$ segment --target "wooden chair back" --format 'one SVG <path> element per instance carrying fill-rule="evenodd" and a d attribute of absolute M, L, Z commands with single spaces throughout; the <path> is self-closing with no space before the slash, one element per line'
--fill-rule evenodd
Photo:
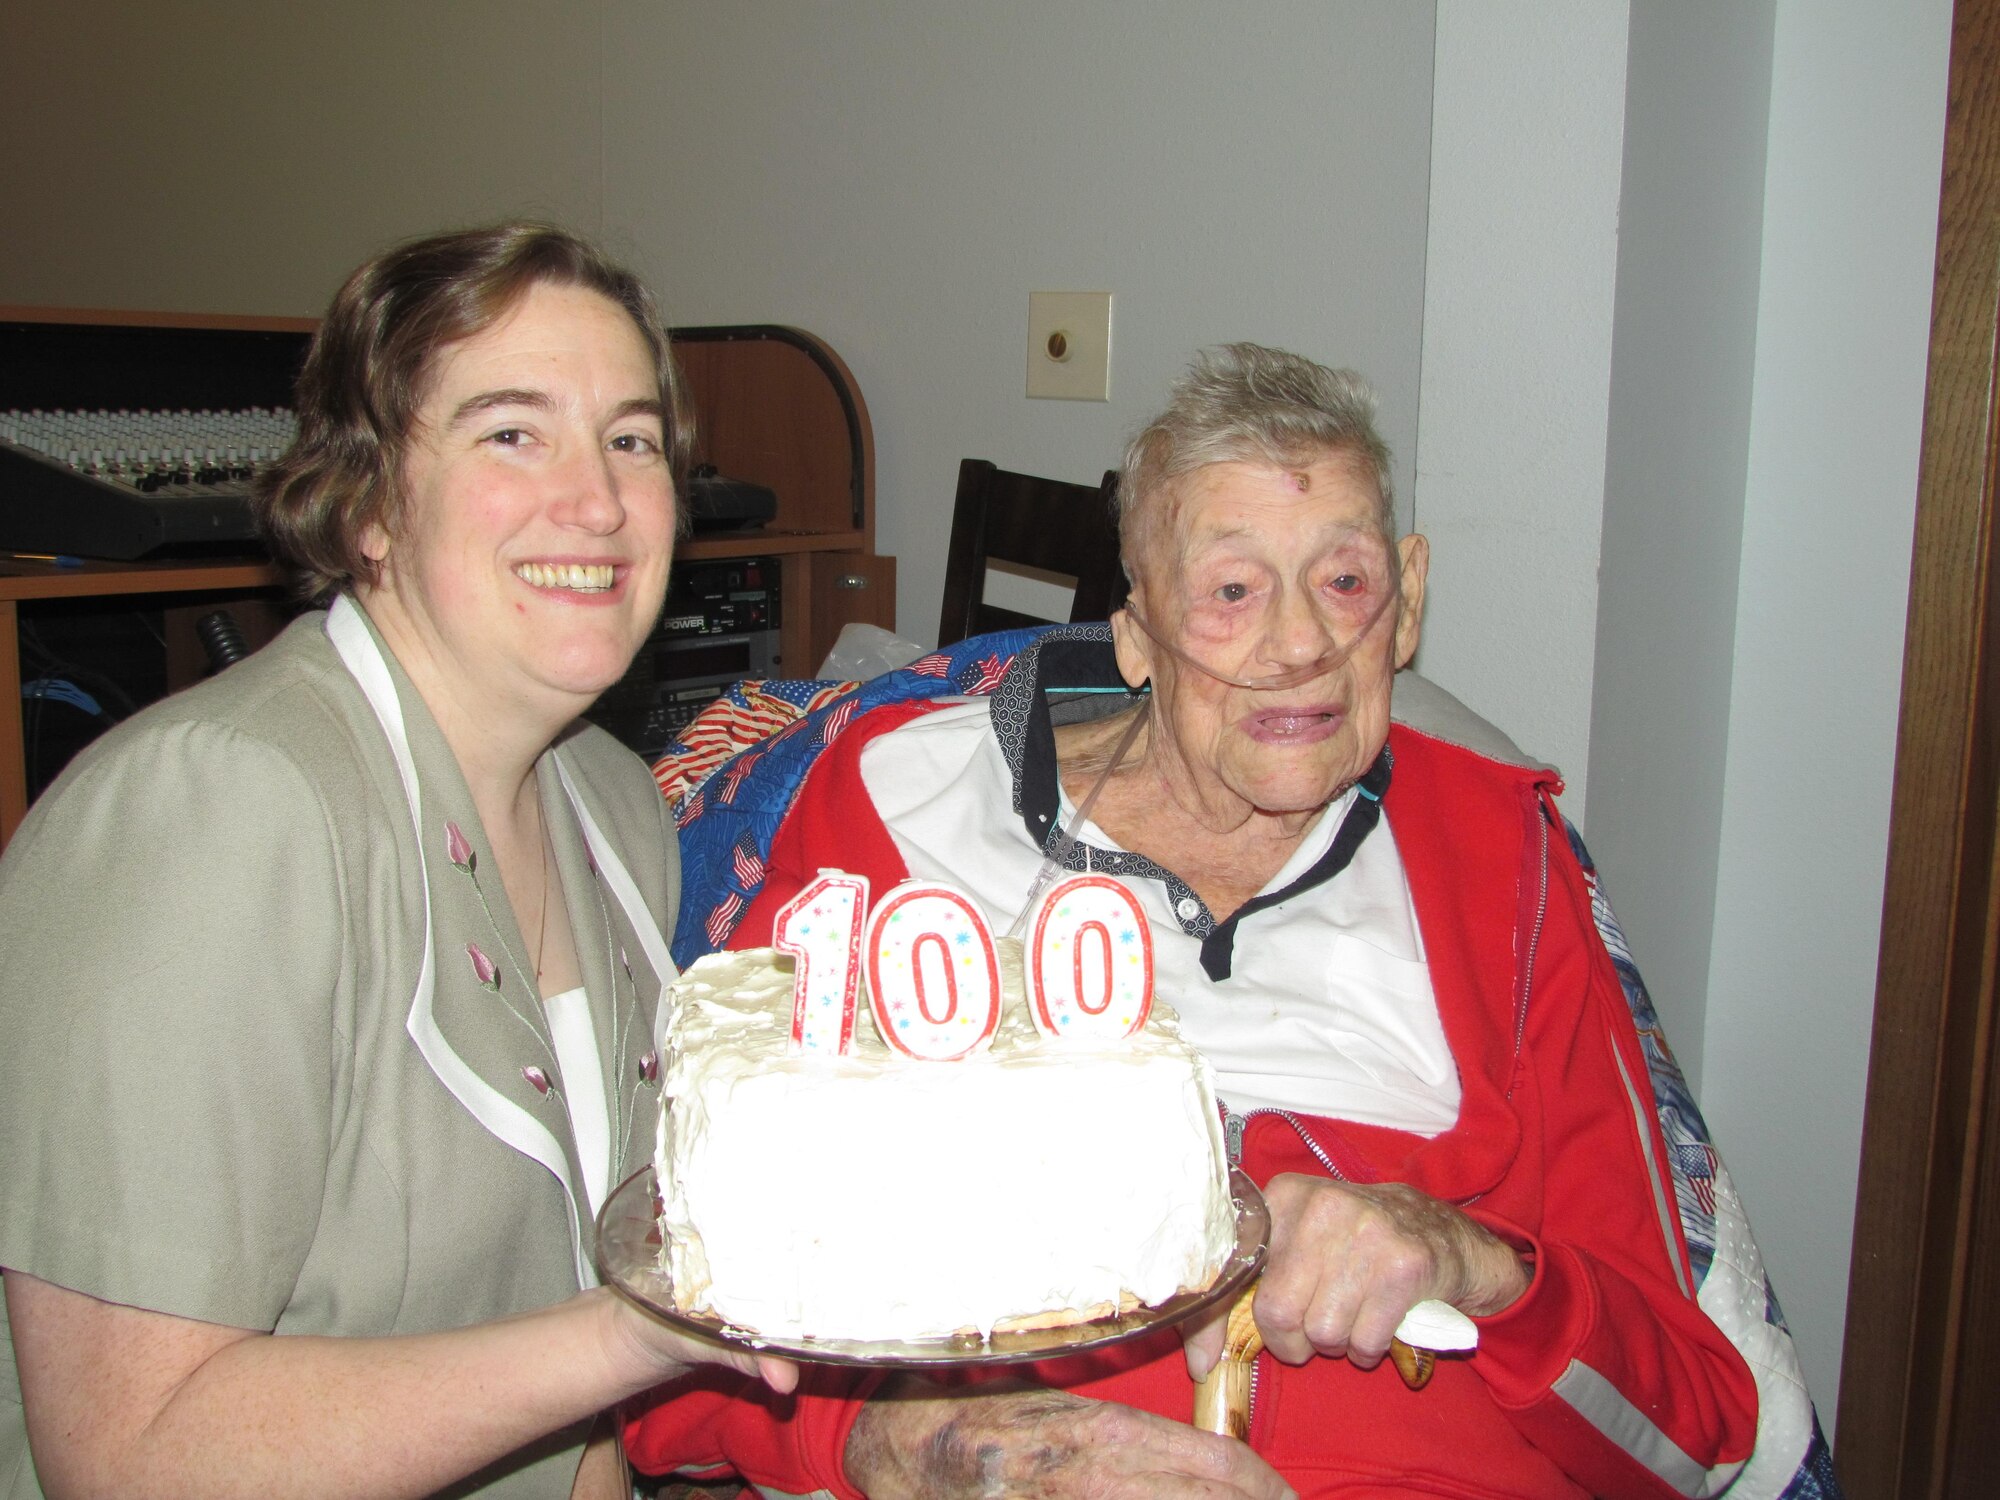
<path fill-rule="evenodd" d="M 938 641 L 944 647 L 976 634 L 1052 622 L 984 601 L 988 564 L 996 561 L 1033 576 L 1055 575 L 1048 581 L 1075 580 L 1070 622 L 1105 620 L 1123 601 L 1126 591 L 1114 514 L 1117 472 L 1109 469 L 1097 488 L 1006 471 L 985 460 L 968 459 L 961 461 Z"/>

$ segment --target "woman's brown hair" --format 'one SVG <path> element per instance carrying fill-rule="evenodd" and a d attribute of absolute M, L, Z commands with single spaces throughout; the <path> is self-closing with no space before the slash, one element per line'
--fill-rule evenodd
<path fill-rule="evenodd" d="M 399 473 L 441 353 L 499 323 L 536 284 L 574 286 L 597 292 L 626 311 L 653 357 L 675 492 L 681 496 L 692 443 L 691 412 L 654 300 L 639 279 L 581 237 L 551 224 L 516 221 L 415 239 L 377 255 L 354 272 L 335 296 L 312 342 L 297 387 L 298 439 L 259 484 L 255 505 L 260 529 L 276 556 L 296 571 L 298 593 L 310 603 L 325 603 L 357 582 L 375 582 L 375 565 L 361 550 L 362 536 L 373 525 L 394 536 L 401 508 Z"/>

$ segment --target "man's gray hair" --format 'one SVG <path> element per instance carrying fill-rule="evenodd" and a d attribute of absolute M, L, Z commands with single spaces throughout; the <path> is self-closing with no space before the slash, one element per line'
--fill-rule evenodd
<path fill-rule="evenodd" d="M 1118 516 L 1122 553 L 1129 576 L 1153 520 L 1161 490 L 1196 470 L 1217 462 L 1253 462 L 1296 467 L 1335 452 L 1349 456 L 1373 479 L 1379 495 L 1378 520 L 1385 540 L 1396 539 L 1388 447 L 1374 426 L 1376 399 L 1368 383 L 1353 370 L 1330 368 L 1286 351 L 1243 341 L 1204 349 L 1172 388 L 1167 407 L 1132 438 L 1125 451 L 1118 484 Z"/>

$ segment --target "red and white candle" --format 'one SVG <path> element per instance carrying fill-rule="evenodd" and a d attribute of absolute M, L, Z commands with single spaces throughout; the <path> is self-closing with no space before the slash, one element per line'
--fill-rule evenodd
<path fill-rule="evenodd" d="M 883 1038 L 894 1049 L 911 1057 L 933 1061 L 955 1061 L 989 1045 L 997 1027 L 1001 1006 L 999 970 L 991 928 L 969 897 L 950 885 L 912 880 L 898 885 L 877 903 L 868 923 L 864 960 L 874 1018 Z"/>
<path fill-rule="evenodd" d="M 851 1051 L 856 1016 L 861 950 L 869 893 L 869 879 L 835 870 L 824 870 L 781 908 L 774 926 L 774 946 L 796 960 L 789 1052 L 794 1055 L 844 1055 Z"/>
<path fill-rule="evenodd" d="M 1149 1017 L 1154 987 L 1154 960 L 1150 930 L 1137 898 L 1120 882 L 1100 874 L 1069 877 L 1049 890 L 1031 913 L 1026 936 L 1026 982 L 1031 1011 L 1038 1029 L 1051 1038 L 1088 1043 L 1109 1042 L 1136 1033 Z"/>

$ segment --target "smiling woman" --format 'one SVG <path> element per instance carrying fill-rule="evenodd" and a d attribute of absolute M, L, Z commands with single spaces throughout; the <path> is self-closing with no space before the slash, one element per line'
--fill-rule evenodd
<path fill-rule="evenodd" d="M 367 613 L 427 700 L 472 698 L 517 706 L 524 723 L 568 723 L 623 674 L 662 606 L 674 532 L 674 493 L 655 363 L 626 312 L 590 288 L 532 285 L 505 318 L 454 347 L 439 363 L 400 465 L 402 502 L 393 520 L 366 525 L 360 543 L 373 575 L 355 590 Z"/>
<path fill-rule="evenodd" d="M 0 1257 L 21 1403 L 0 1402 L 0 1485 L 12 1496 L 121 1492 L 201 1495 L 336 1494 L 629 1495 L 614 1442 L 585 1442 L 605 1408 L 720 1351 L 693 1346 L 594 1285 L 589 1226 L 611 1186 L 648 1157 L 657 1107 L 651 1046 L 678 872 L 671 825 L 644 765 L 576 715 L 624 670 L 662 604 L 688 438 L 679 386 L 649 295 L 586 243 L 550 226 L 514 224 L 420 240 L 370 261 L 337 294 L 300 382 L 301 436 L 259 502 L 265 529 L 316 610 L 255 656 L 103 737 L 37 805 L 0 862 L 0 1139 Z"/>

